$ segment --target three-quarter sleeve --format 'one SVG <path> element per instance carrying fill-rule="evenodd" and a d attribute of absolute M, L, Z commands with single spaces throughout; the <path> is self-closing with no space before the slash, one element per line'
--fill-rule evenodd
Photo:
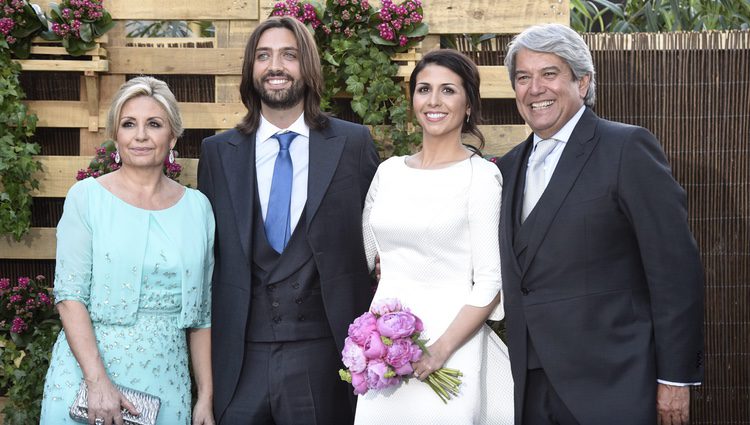
<path fill-rule="evenodd" d="M 489 162 L 485 163 L 483 159 L 472 159 L 472 178 L 469 191 L 468 213 L 473 273 L 473 286 L 467 304 L 478 307 L 487 306 L 497 295 L 502 288 L 501 279 L 501 268 L 499 248 L 499 226 L 502 186 L 502 177 L 498 169 Z M 489 320 L 502 320 L 504 313 L 501 302 L 489 316 Z"/>
<path fill-rule="evenodd" d="M 88 206 L 89 197 L 88 193 L 90 181 L 82 181 L 71 187 L 65 200 L 63 213 L 56 230 L 57 239 L 54 290 L 55 301 L 73 300 L 81 302 L 88 307 L 89 303 L 92 272 L 92 228 L 89 215 Z"/>
<path fill-rule="evenodd" d="M 379 180 L 379 169 L 373 178 L 365 200 L 365 204 L 362 217 L 363 238 L 368 267 L 371 272 L 375 266 L 375 260 L 377 253 L 377 245 L 374 233 L 371 226 L 370 219 L 373 205 L 377 195 Z"/>
<path fill-rule="evenodd" d="M 200 281 L 202 294 L 201 311 L 199 315 L 200 322 L 192 328 L 207 328 L 211 327 L 211 298 L 214 263 L 215 220 L 211 206 L 207 199 L 205 199 L 207 242 L 204 258 L 203 277 L 201 283 Z"/>

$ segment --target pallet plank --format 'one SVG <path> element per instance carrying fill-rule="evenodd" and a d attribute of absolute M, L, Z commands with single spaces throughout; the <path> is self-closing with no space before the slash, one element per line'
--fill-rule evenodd
<path fill-rule="evenodd" d="M 257 20 L 259 16 L 259 2 L 255 1 L 221 0 L 206 1 L 202 0 L 106 0 L 105 6 L 114 20 L 185 20 L 189 21 L 210 20 Z M 43 10 L 49 11 L 48 2 L 38 2 Z"/>
<path fill-rule="evenodd" d="M 42 171 L 38 172 L 35 176 L 40 182 L 40 187 L 32 192 L 33 196 L 38 197 L 65 197 L 70 187 L 76 182 L 75 178 L 78 170 L 87 168 L 94 154 L 86 156 L 39 156 L 35 157 L 42 163 Z M 193 187 L 197 187 L 197 166 L 198 160 L 190 158 L 181 158 L 176 161 L 184 167 L 179 181 L 183 184 Z"/>
<path fill-rule="evenodd" d="M 0 259 L 40 259 L 44 260 L 51 259 L 55 259 L 56 243 L 56 228 L 31 228 L 27 234 L 18 242 L 8 235 L 0 236 Z"/>
<path fill-rule="evenodd" d="M 244 49 L 240 48 L 163 48 L 141 47 L 109 47 L 108 52 L 110 64 L 109 72 L 113 74 L 183 74 L 206 75 L 241 75 L 241 68 Z"/>
<path fill-rule="evenodd" d="M 430 34 L 474 34 L 497 33 L 509 34 L 518 33 L 530 25 L 545 23 L 557 23 L 569 25 L 569 0 L 539 0 L 535 1 L 519 0 L 505 0 L 501 1 L 489 0 L 430 0 L 423 3 L 425 20 L 429 27 Z"/>

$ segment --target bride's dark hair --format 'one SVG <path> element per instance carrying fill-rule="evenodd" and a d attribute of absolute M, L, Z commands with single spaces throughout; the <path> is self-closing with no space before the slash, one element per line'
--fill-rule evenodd
<path fill-rule="evenodd" d="M 469 145 L 466 146 L 481 155 L 481 150 L 485 145 L 485 139 L 478 126 L 482 121 L 481 112 L 480 89 L 480 76 L 477 66 L 467 57 L 463 54 L 453 49 L 441 49 L 427 52 L 417 64 L 411 74 L 409 82 L 410 97 L 414 98 L 418 74 L 428 65 L 433 64 L 447 68 L 453 72 L 461 78 L 463 87 L 466 93 L 467 99 L 471 112 L 468 120 L 464 120 L 461 131 L 463 133 L 470 133 L 479 139 L 480 143 L 479 148 Z"/>

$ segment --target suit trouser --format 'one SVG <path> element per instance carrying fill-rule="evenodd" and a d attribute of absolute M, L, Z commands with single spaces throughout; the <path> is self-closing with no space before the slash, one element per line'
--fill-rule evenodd
<path fill-rule="evenodd" d="M 552 386 L 544 370 L 540 368 L 527 370 L 522 423 L 525 425 L 578 425 L 578 423 Z"/>
<path fill-rule="evenodd" d="M 340 356 L 332 337 L 313 340 L 265 343 L 257 342 L 247 342 L 240 380 L 234 395 L 219 424 L 223 425 L 347 425 L 353 422 L 350 385 L 339 379 L 338 369 L 342 367 Z"/>

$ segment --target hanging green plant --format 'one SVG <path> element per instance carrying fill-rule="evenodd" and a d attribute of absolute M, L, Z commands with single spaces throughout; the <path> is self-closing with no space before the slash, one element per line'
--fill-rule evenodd
<path fill-rule="evenodd" d="M 24 95 L 19 83 L 18 76 L 21 67 L 10 59 L 10 50 L 0 49 L 0 188 L 0 234 L 12 234 L 17 241 L 28 231 L 31 221 L 32 190 L 39 188 L 39 182 L 34 178 L 34 174 L 41 169 L 41 164 L 33 157 L 39 153 L 39 146 L 29 140 L 36 129 L 37 116 L 29 113 L 26 106 L 21 101 Z"/>

